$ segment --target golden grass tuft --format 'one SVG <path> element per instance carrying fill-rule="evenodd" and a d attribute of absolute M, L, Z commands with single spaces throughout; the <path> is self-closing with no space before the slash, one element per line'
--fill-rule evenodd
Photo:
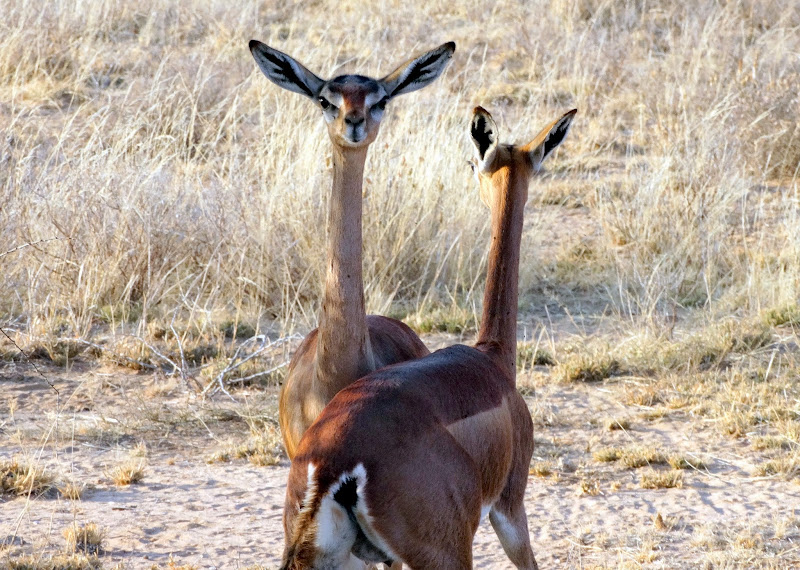
<path fill-rule="evenodd" d="M 794 326 L 800 324 L 800 305 L 793 304 L 773 308 L 768 310 L 764 315 L 764 322 L 770 326 Z"/>
<path fill-rule="evenodd" d="M 445 332 L 455 334 L 464 334 L 478 330 L 475 312 L 465 308 L 454 306 L 439 308 L 425 308 L 406 317 L 407 324 L 419 334 L 437 332 Z"/>
<path fill-rule="evenodd" d="M 609 447 L 605 447 L 597 450 L 593 452 L 593 460 L 600 462 L 612 462 L 616 461 L 621 458 L 622 453 L 619 448 Z"/>
<path fill-rule="evenodd" d="M 143 481 L 145 476 L 145 472 L 146 460 L 130 458 L 113 467 L 108 474 L 114 484 L 118 486 L 126 486 L 139 483 Z"/>
<path fill-rule="evenodd" d="M 620 372 L 620 364 L 616 359 L 605 357 L 597 359 L 591 356 L 581 355 L 575 355 L 565 360 L 560 360 L 555 368 L 555 376 L 564 382 L 581 382 L 590 383 L 603 381 Z"/>
<path fill-rule="evenodd" d="M 653 447 L 647 447 L 634 445 L 623 448 L 620 454 L 620 461 L 625 467 L 633 469 L 653 465 L 666 463 L 667 459 L 665 455 Z"/>
<path fill-rule="evenodd" d="M 755 471 L 756 476 L 779 476 L 787 479 L 800 478 L 800 453 L 794 452 L 775 457 L 757 465 Z"/>
<path fill-rule="evenodd" d="M 666 471 L 649 469 L 641 472 L 641 487 L 645 489 L 657 489 L 682 487 L 683 483 L 683 472 L 679 470 L 672 470 Z"/>
<path fill-rule="evenodd" d="M 581 478 L 578 483 L 579 492 L 584 495 L 595 496 L 601 494 L 600 482 L 595 478 L 590 476 L 586 476 Z"/>
<path fill-rule="evenodd" d="M 659 387 L 655 385 L 647 385 L 649 386 L 627 388 L 624 394 L 623 404 L 649 407 L 653 407 L 664 402 L 664 398 Z"/>
<path fill-rule="evenodd" d="M 552 461 L 534 461 L 531 466 L 529 470 L 529 474 L 534 475 L 538 477 L 543 478 L 547 477 L 553 474 L 554 467 Z"/>
<path fill-rule="evenodd" d="M 28 462 L 24 462 L 16 458 L 0 462 L 0 494 L 21 496 L 30 495 L 37 496 L 48 492 L 56 488 L 57 478 L 54 474 L 43 468 Z"/>
<path fill-rule="evenodd" d="M 764 436 L 755 436 L 751 438 L 750 442 L 753 448 L 753 449 L 761 451 L 766 450 L 777 450 L 782 449 L 784 450 L 792 448 L 792 442 L 785 437 L 774 435 L 766 435 Z"/>
<path fill-rule="evenodd" d="M 94 556 L 102 554 L 103 550 L 103 542 L 105 533 L 94 523 L 90 523 L 82 526 L 74 525 L 67 528 L 64 532 L 64 536 L 67 542 L 67 546 L 70 552 Z"/>

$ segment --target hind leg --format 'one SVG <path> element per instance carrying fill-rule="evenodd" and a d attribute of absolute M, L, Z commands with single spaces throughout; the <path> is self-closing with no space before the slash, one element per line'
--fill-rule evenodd
<path fill-rule="evenodd" d="M 496 504 L 489 513 L 489 519 L 495 531 L 507 556 L 517 568 L 528 570 L 539 570 L 531 547 L 526 516 L 521 500 L 516 508 L 504 509 Z"/>
<path fill-rule="evenodd" d="M 527 484 L 530 461 L 533 453 L 533 424 L 524 401 L 521 397 L 512 400 L 512 404 L 518 406 L 518 422 L 515 428 L 514 457 L 506 486 L 489 513 L 490 521 L 508 557 L 517 568 L 528 570 L 539 570 L 531 546 L 524 504 L 524 495 Z"/>

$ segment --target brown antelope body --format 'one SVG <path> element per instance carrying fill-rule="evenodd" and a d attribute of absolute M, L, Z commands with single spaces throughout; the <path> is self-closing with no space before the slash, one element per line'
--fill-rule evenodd
<path fill-rule="evenodd" d="M 487 512 L 504 549 L 517 568 L 537 568 L 530 542 L 523 500 L 533 448 L 533 428 L 530 413 L 515 386 L 516 327 L 519 255 L 524 211 L 530 177 L 538 171 L 542 161 L 565 138 L 576 110 L 571 111 L 549 125 L 530 144 L 520 147 L 497 144 L 496 125 L 487 111 L 477 107 L 470 125 L 482 198 L 491 206 L 492 232 L 481 328 L 475 347 L 455 345 L 414 361 L 396 364 L 372 373 L 338 392 L 303 438 L 291 465 L 284 514 L 286 541 L 282 569 L 364 568 L 365 564 L 401 561 L 413 569 L 467 569 L 472 567 L 472 541 L 482 515 Z"/>
<path fill-rule="evenodd" d="M 279 411 L 282 435 L 289 458 L 293 457 L 302 435 L 337 392 L 355 380 L 383 366 L 427 355 L 429 351 L 413 331 L 401 321 L 374 315 L 366 315 L 362 271 L 362 182 L 368 146 L 375 140 L 386 103 L 398 95 L 421 89 L 436 79 L 445 68 L 455 48 L 452 42 L 410 60 L 382 79 L 374 79 L 359 75 L 342 75 L 326 82 L 291 57 L 252 39 L 249 47 L 259 67 L 270 80 L 282 87 L 309 97 L 321 108 L 333 146 L 333 181 L 328 217 L 328 250 L 322 309 L 318 328 L 309 333 L 293 356 L 280 396 Z"/>

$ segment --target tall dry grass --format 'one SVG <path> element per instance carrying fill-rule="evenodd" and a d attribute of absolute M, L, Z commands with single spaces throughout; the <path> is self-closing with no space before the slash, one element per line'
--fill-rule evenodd
<path fill-rule="evenodd" d="M 794 305 L 800 285 L 800 239 L 798 177 L 800 158 L 800 8 L 790 3 L 759 1 L 722 2 L 587 0 L 473 2 L 432 9 L 422 2 L 201 2 L 188 4 L 164 0 L 74 2 L 9 0 L 0 29 L 0 322 L 23 347 L 32 338 L 93 337 L 108 329 L 148 337 L 174 323 L 214 342 L 229 325 L 285 333 L 314 326 L 324 269 L 325 215 L 330 183 L 330 145 L 318 112 L 307 100 L 270 84 L 256 69 L 245 45 L 255 37 L 291 54 L 325 77 L 345 72 L 385 73 L 411 55 L 451 39 L 459 45 L 451 67 L 433 86 L 392 102 L 368 159 L 364 197 L 365 281 L 369 309 L 404 317 L 450 307 L 474 312 L 481 299 L 488 218 L 465 161 L 471 153 L 465 134 L 470 108 L 480 102 L 492 111 L 509 140 L 520 140 L 567 107 L 581 109 L 567 145 L 550 163 L 550 175 L 532 186 L 530 236 L 524 245 L 522 275 L 523 313 L 548 305 L 571 313 L 609 308 L 625 318 L 657 320 L 684 310 L 706 316 L 747 315 Z M 578 209 L 577 226 L 553 229 L 565 207 Z"/>

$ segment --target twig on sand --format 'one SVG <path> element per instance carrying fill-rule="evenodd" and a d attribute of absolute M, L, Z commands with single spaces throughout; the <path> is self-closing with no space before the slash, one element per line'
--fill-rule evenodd
<path fill-rule="evenodd" d="M 226 367 L 215 376 L 205 387 L 202 391 L 202 396 L 210 396 L 220 390 L 230 396 L 225 387 L 226 383 L 230 385 L 236 383 L 244 383 L 260 376 L 268 375 L 288 365 L 288 361 L 274 366 L 267 370 L 255 373 L 248 376 L 226 380 L 225 377 L 249 361 L 255 358 L 267 350 L 275 348 L 293 340 L 301 338 L 297 335 L 292 335 L 274 340 L 270 340 L 264 335 L 257 335 L 243 342 L 237 349 Z M 256 342 L 260 342 L 260 346 L 255 351 L 240 359 L 241 352 Z"/>

